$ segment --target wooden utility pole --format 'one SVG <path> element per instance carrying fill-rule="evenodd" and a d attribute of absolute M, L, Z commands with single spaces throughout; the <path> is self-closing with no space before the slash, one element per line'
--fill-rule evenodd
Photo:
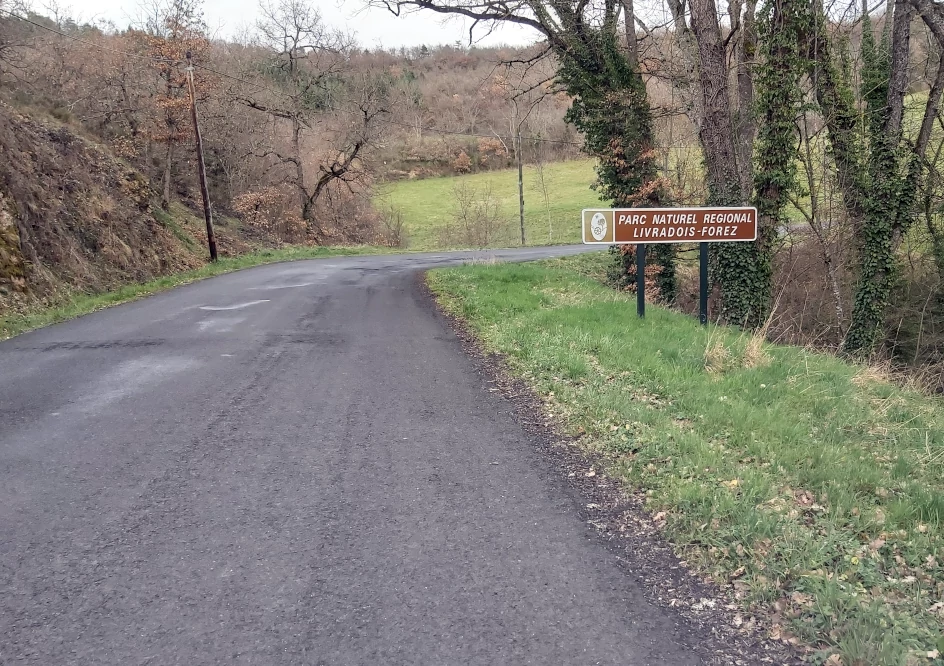
<path fill-rule="evenodd" d="M 523 149 L 521 133 L 522 126 L 543 96 L 531 101 L 526 112 L 523 116 L 519 114 L 518 98 L 515 94 L 511 99 L 513 110 L 510 129 L 513 133 L 518 174 L 520 241 L 522 246 L 526 245 L 525 225 L 523 175 Z"/>
<path fill-rule="evenodd" d="M 200 187 L 202 196 L 210 256 L 211 262 L 216 262 L 218 257 L 212 218 L 212 214 L 208 190 L 201 135 L 198 120 L 192 60 L 192 54 L 189 50 L 186 55 L 188 64 L 187 70 L 187 77 L 192 119 L 194 127 Z"/>
<path fill-rule="evenodd" d="M 522 143 L 519 124 L 516 128 L 516 151 L 518 175 L 519 205 L 519 215 L 521 242 L 521 246 L 526 245 L 524 214 L 523 170 Z"/>

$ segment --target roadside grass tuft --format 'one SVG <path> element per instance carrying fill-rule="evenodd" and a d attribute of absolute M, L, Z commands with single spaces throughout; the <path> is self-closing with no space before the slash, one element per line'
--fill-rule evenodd
<path fill-rule="evenodd" d="M 0 314 L 0 341 L 28 331 L 68 320 L 101 309 L 148 296 L 177 286 L 237 270 L 270 263 L 324 257 L 391 253 L 390 249 L 370 246 L 327 247 L 290 246 L 278 249 L 269 249 L 233 257 L 226 257 L 193 270 L 164 276 L 147 282 L 128 284 L 111 291 L 100 293 L 67 292 L 59 295 L 49 303 L 39 304 L 23 312 Z"/>
<path fill-rule="evenodd" d="M 591 261 L 606 262 L 606 256 L 589 255 L 528 265 L 468 266 L 431 272 L 427 279 L 445 308 L 469 322 L 487 349 L 506 355 L 511 370 L 527 380 L 566 430 L 606 459 L 609 473 L 647 496 L 650 510 L 665 513 L 665 533 L 691 567 L 722 585 L 743 608 L 746 628 L 761 613 L 772 637 L 807 648 L 812 663 L 894 665 L 944 663 L 939 654 L 944 605 L 944 402 L 892 384 L 882 373 L 804 349 L 770 345 L 757 336 L 722 327 L 700 327 L 695 319 L 652 306 L 643 320 L 636 318 L 633 298 L 593 282 Z"/>
<path fill-rule="evenodd" d="M 733 360 L 731 352 L 725 345 L 724 339 L 716 337 L 713 340 L 710 336 L 706 345 L 704 356 L 704 365 L 705 369 L 708 373 L 715 374 L 721 373 L 728 369 Z"/>

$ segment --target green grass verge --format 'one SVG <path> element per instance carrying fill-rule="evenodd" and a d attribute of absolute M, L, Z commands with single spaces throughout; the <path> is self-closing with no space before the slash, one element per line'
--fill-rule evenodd
<path fill-rule="evenodd" d="M 442 248 L 441 231 L 452 219 L 455 213 L 455 187 L 461 182 L 481 194 L 488 185 L 507 226 L 495 245 L 515 245 L 519 244 L 517 169 L 510 169 L 460 176 L 401 181 L 383 186 L 375 201 L 375 207 L 382 209 L 394 208 L 403 214 L 410 248 L 420 250 Z M 593 160 L 547 163 L 544 168 L 544 178 L 548 194 L 548 201 L 546 206 L 537 168 L 529 165 L 524 170 L 525 219 L 526 237 L 529 246 L 580 242 L 580 212 L 583 208 L 600 206 L 598 195 L 589 188 L 595 177 Z"/>
<path fill-rule="evenodd" d="M 727 588 L 745 609 L 745 625 L 755 612 L 763 612 L 773 635 L 809 647 L 811 662 L 852 664 L 941 664 L 944 597 L 944 402 L 899 388 L 867 369 L 798 348 L 773 346 L 732 329 L 699 326 L 695 320 L 654 306 L 639 321 L 631 297 L 614 291 L 592 279 L 601 273 L 604 254 L 522 265 L 478 265 L 430 272 L 429 283 L 446 308 L 468 322 L 488 349 L 506 355 L 512 370 L 529 382 L 564 428 L 605 460 L 612 475 L 648 495 L 648 507 L 687 563 Z"/>
<path fill-rule="evenodd" d="M 195 238 L 183 229 L 172 214 L 165 211 L 157 206 L 152 206 L 151 212 L 154 217 L 160 224 L 169 229 L 174 236 L 192 251 L 197 251 L 199 246 Z M 179 216 L 184 215 L 189 215 L 193 217 L 191 213 L 182 207 L 180 211 L 172 211 Z"/>
<path fill-rule="evenodd" d="M 395 251 L 386 248 L 369 246 L 335 247 L 309 247 L 299 246 L 276 249 L 269 249 L 234 257 L 226 257 L 193 270 L 169 275 L 146 282 L 129 284 L 108 292 L 92 294 L 78 292 L 66 293 L 49 304 L 34 307 L 23 313 L 0 314 L 0 341 L 28 331 L 64 321 L 104 308 L 145 297 L 180 285 L 233 271 L 269 263 L 325 257 L 389 253 Z"/>

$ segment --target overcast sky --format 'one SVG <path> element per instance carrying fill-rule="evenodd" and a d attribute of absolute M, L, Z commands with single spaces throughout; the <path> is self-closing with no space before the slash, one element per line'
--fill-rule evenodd
<path fill-rule="evenodd" d="M 439 16 L 424 14 L 398 18 L 384 10 L 375 8 L 365 9 L 365 0 L 311 0 L 329 25 L 346 29 L 355 34 L 360 44 L 365 48 L 411 46 L 422 45 L 451 44 L 458 40 L 468 43 L 468 28 L 464 21 L 452 19 L 444 22 Z M 204 13 L 208 26 L 221 38 L 238 33 L 242 27 L 251 26 L 256 16 L 258 0 L 204 0 Z M 119 28 L 125 28 L 138 14 L 139 0 L 57 0 L 60 6 L 68 9 L 68 13 L 81 20 L 90 22 L 101 19 L 112 21 Z M 520 26 L 507 26 L 480 41 L 482 45 L 510 44 L 523 45 L 534 42 L 537 37 L 535 32 Z M 49 13 L 43 9 L 44 0 L 32 0 L 33 9 L 39 13 Z"/>

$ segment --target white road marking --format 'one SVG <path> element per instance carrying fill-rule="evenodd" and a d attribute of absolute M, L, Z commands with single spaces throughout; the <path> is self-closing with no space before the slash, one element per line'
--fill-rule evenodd
<path fill-rule="evenodd" d="M 267 302 L 270 302 L 270 299 L 264 299 L 262 300 L 256 300 L 245 303 L 228 306 L 200 306 L 199 309 L 207 311 L 222 311 L 243 309 L 255 305 Z"/>
<path fill-rule="evenodd" d="M 318 281 L 312 281 L 310 282 L 306 282 L 294 284 L 278 285 L 269 286 L 251 287 L 250 286 L 249 290 L 276 290 L 283 289 L 298 288 L 310 286 L 318 284 Z"/>

